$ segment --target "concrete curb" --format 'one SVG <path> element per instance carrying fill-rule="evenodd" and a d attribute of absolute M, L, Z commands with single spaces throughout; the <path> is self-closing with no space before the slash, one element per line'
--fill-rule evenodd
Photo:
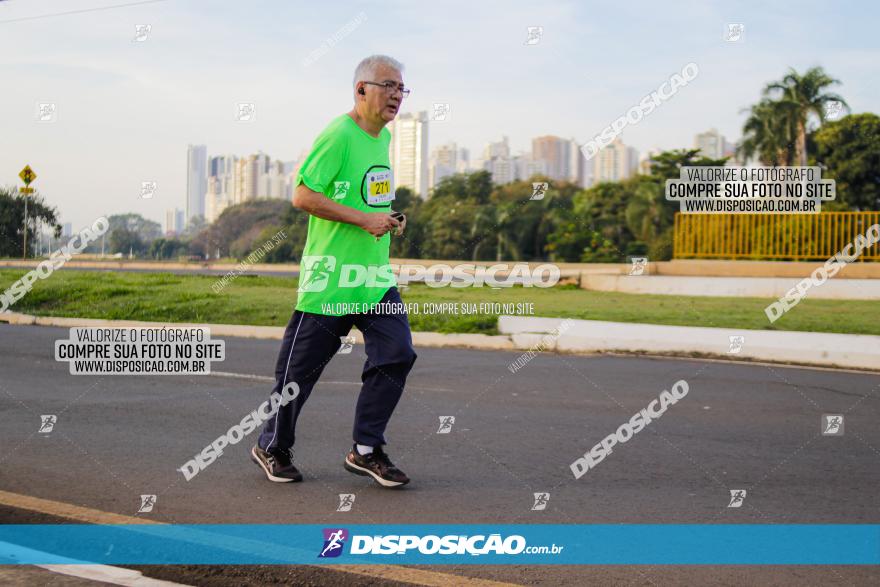
<path fill-rule="evenodd" d="M 687 357 L 711 357 L 734 361 L 740 360 L 880 371 L 880 336 L 824 333 L 767 331 L 622 323 L 554 318 L 499 316 L 500 335 L 424 332 L 412 332 L 415 346 L 442 348 L 466 348 L 497 351 L 536 350 L 575 354 L 614 353 Z M 162 322 L 128 321 L 76 318 L 42 317 L 12 312 L 0 313 L 0 322 L 18 325 L 32 325 L 62 327 L 160 327 L 170 325 Z M 209 327 L 213 337 L 232 337 L 281 340 L 285 328 L 260 326 L 213 324 L 173 323 L 181 327 Z M 744 336 L 744 341 L 740 352 L 730 353 L 730 336 Z M 363 344 L 362 333 L 352 330 L 356 343 Z"/>
<path fill-rule="evenodd" d="M 580 287 L 586 290 L 635 294 L 649 294 L 683 296 L 734 297 L 754 297 L 767 298 L 772 301 L 783 296 L 797 284 L 801 279 L 810 277 L 808 273 L 797 279 L 782 277 L 722 277 L 647 275 L 636 276 L 595 274 L 591 275 L 581 274 Z M 880 279 L 845 279 L 841 280 L 829 279 L 821 286 L 810 289 L 809 298 L 816 299 L 863 300 L 880 300 Z"/>
<path fill-rule="evenodd" d="M 509 336 L 497 336 L 461 333 L 412 332 L 414 345 L 421 346 L 443 348 L 470 348 L 486 350 L 516 350 Z M 56 317 L 43 317 L 13 312 L 2 312 L 0 316 L 0 321 L 16 325 L 27 325 L 50 326 L 67 328 L 78 327 L 134 328 L 143 327 L 155 328 L 169 325 L 170 323 L 141 321 Z M 284 331 L 283 327 L 217 324 L 173 323 L 175 327 L 209 327 L 212 337 L 231 337 L 282 340 Z M 363 337 L 359 330 L 351 330 L 357 343 L 363 345 Z"/>
<path fill-rule="evenodd" d="M 817 267 L 823 264 L 825 260 L 805 261 L 765 261 L 700 259 L 678 259 L 669 261 L 650 261 L 646 266 L 645 275 L 708 277 L 783 277 L 799 280 L 807 276 Z M 225 272 L 234 271 L 240 266 L 240 262 L 211 262 L 137 261 L 124 259 L 100 260 L 81 255 L 65 264 L 69 269 L 84 268 L 160 270 L 187 270 L 198 271 L 206 269 Z M 632 267 L 630 263 L 562 263 L 553 263 L 559 267 L 563 275 L 602 274 L 613 275 L 627 275 Z M 859 261 L 847 265 L 840 270 L 834 279 L 880 279 L 880 262 Z M 451 265 L 466 262 L 485 268 L 495 263 L 494 261 L 469 261 L 433 259 L 391 258 L 391 264 Z M 299 263 L 285 263 L 277 264 L 257 263 L 248 266 L 249 270 L 290 274 L 299 271 Z M 0 259 L 0 267 L 13 268 L 33 268 L 41 261 L 34 259 Z M 526 262 L 532 268 L 545 262 Z"/>
<path fill-rule="evenodd" d="M 499 320 L 499 332 L 510 335 L 516 348 L 532 348 L 536 346 L 560 352 L 634 352 L 638 353 L 703 355 L 731 359 L 746 359 L 768 362 L 778 362 L 861 369 L 880 370 L 880 336 L 786 331 L 769 331 L 717 328 L 670 326 L 552 318 L 501 316 Z M 744 340 L 738 353 L 730 353 L 731 336 L 743 336 Z"/>

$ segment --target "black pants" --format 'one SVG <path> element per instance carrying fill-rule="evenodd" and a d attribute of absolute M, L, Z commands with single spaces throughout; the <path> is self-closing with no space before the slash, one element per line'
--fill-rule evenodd
<path fill-rule="evenodd" d="M 286 329 L 276 366 L 273 393 L 278 393 L 290 382 L 296 382 L 300 391 L 297 398 L 279 409 L 275 416 L 266 421 L 258 442 L 262 449 L 288 449 L 294 445 L 296 423 L 301 410 L 323 370 L 341 346 L 340 337 L 347 336 L 353 324 L 363 333 L 367 356 L 361 378 L 363 383 L 357 402 L 353 434 L 354 443 L 375 447 L 385 444 L 384 430 L 402 394 L 408 375 L 417 357 L 413 347 L 406 313 L 370 313 L 329 316 L 295 311 Z M 400 309 L 402 305 L 398 290 L 392 287 L 382 299 L 382 303 L 393 304 Z"/>

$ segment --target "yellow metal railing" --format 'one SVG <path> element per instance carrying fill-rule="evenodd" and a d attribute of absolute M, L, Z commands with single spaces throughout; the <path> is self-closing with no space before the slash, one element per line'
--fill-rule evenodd
<path fill-rule="evenodd" d="M 880 211 L 860 212 L 824 212 L 817 214 L 686 214 L 676 213 L 674 228 L 674 258 L 714 258 L 766 260 L 823 260 L 832 257 L 859 234 L 863 235 L 869 227 L 880 222 Z M 880 260 L 880 243 L 863 251 L 858 261 Z"/>

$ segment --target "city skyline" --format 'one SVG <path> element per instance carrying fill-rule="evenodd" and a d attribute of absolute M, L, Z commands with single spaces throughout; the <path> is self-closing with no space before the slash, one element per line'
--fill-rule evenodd
<path fill-rule="evenodd" d="M 581 152 L 578 141 L 550 135 L 532 138 L 530 152 L 512 153 L 506 135 L 498 142 L 487 142 L 480 157 L 471 158 L 468 149 L 458 147 L 455 142 L 430 147 L 427 112 L 401 114 L 404 125 L 389 124 L 392 139 L 389 149 L 397 187 L 407 187 L 424 200 L 429 198 L 434 188 L 443 178 L 454 174 L 487 170 L 496 184 L 526 180 L 538 174 L 554 181 L 568 181 L 586 189 L 599 181 L 619 181 L 650 170 L 644 165 L 657 150 L 653 149 L 641 155 L 638 150 L 623 143 L 619 137 L 588 162 Z M 187 192 L 183 211 L 174 206 L 165 211 L 165 233 L 178 234 L 191 222 L 190 209 L 203 209 L 202 220 L 213 223 L 227 207 L 258 199 L 292 199 L 299 167 L 307 152 L 302 152 L 297 160 L 282 161 L 262 152 L 240 156 L 232 154 L 210 156 L 206 145 L 189 145 L 187 151 Z M 716 158 L 733 155 L 733 144 L 715 128 L 693 135 L 693 146 L 703 157 Z M 201 201 L 196 200 L 191 187 L 202 186 Z M 202 176 L 194 178 L 200 168 Z M 198 164 L 193 166 L 194 154 Z"/>
<path fill-rule="evenodd" d="M 428 20 L 416 18 L 416 8 L 394 2 L 316 6 L 307 14 L 283 3 L 213 3 L 209 12 L 185 3 L 167 2 L 25 20 L 13 19 L 93 7 L 95 3 L 47 1 L 37 6 L 16 2 L 0 4 L 0 24 L 8 50 L 0 54 L 0 69 L 17 90 L 5 96 L 0 124 L 15 141 L 0 144 L 0 181 L 11 186 L 25 163 L 39 174 L 34 186 L 76 228 L 103 214 L 134 212 L 161 223 L 168 208 L 180 207 L 188 184 L 180 153 L 187 144 L 207 145 L 215 153 L 270 153 L 284 161 L 297 159 L 332 118 L 351 108 L 351 75 L 358 60 L 371 53 L 389 53 L 405 63 L 404 80 L 413 90 L 402 112 L 434 112 L 436 103 L 449 105 L 443 120 L 430 121 L 430 149 L 454 142 L 477 157 L 485 143 L 508 135 L 511 152 L 528 151 L 531 139 L 545 135 L 588 141 L 685 64 L 697 59 L 699 76 L 638 123 L 624 129 L 621 139 L 639 151 L 692 147 L 694 135 L 715 128 L 731 140 L 738 140 L 746 114 L 740 110 L 758 101 L 764 85 L 783 76 L 791 66 L 800 71 L 818 64 L 843 83 L 838 89 L 855 112 L 880 110 L 879 51 L 867 41 L 877 6 L 828 8 L 809 2 L 797 13 L 759 3 L 747 3 L 733 11 L 726 5 L 688 5 L 685 13 L 645 3 L 619 28 L 619 9 L 562 2 L 548 7 L 511 1 L 502 12 L 490 6 L 450 2 Z M 745 24 L 743 42 L 728 42 L 722 37 L 727 23 Z M 56 105 L 50 121 L 37 121 L 34 112 L 42 102 Z M 528 26 L 544 27 L 538 43 L 526 44 Z M 246 122 L 236 119 L 241 103 L 255 108 Z M 155 182 L 152 198 L 140 198 L 143 182 Z M 138 41 L 135 24 L 151 24 L 148 34 Z M 639 51 L 648 43 L 663 50 Z M 382 31 L 395 30 L 393 44 Z M 331 37 L 334 45 L 316 52 Z"/>

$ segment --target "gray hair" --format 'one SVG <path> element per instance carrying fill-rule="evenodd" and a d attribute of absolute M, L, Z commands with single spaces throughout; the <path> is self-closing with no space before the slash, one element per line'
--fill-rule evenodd
<path fill-rule="evenodd" d="M 353 83 L 356 87 L 357 81 L 376 81 L 371 79 L 375 75 L 377 67 L 384 65 L 389 67 L 401 73 L 403 72 L 404 68 L 403 64 L 396 60 L 386 55 L 373 55 L 362 60 L 355 69 Z"/>

